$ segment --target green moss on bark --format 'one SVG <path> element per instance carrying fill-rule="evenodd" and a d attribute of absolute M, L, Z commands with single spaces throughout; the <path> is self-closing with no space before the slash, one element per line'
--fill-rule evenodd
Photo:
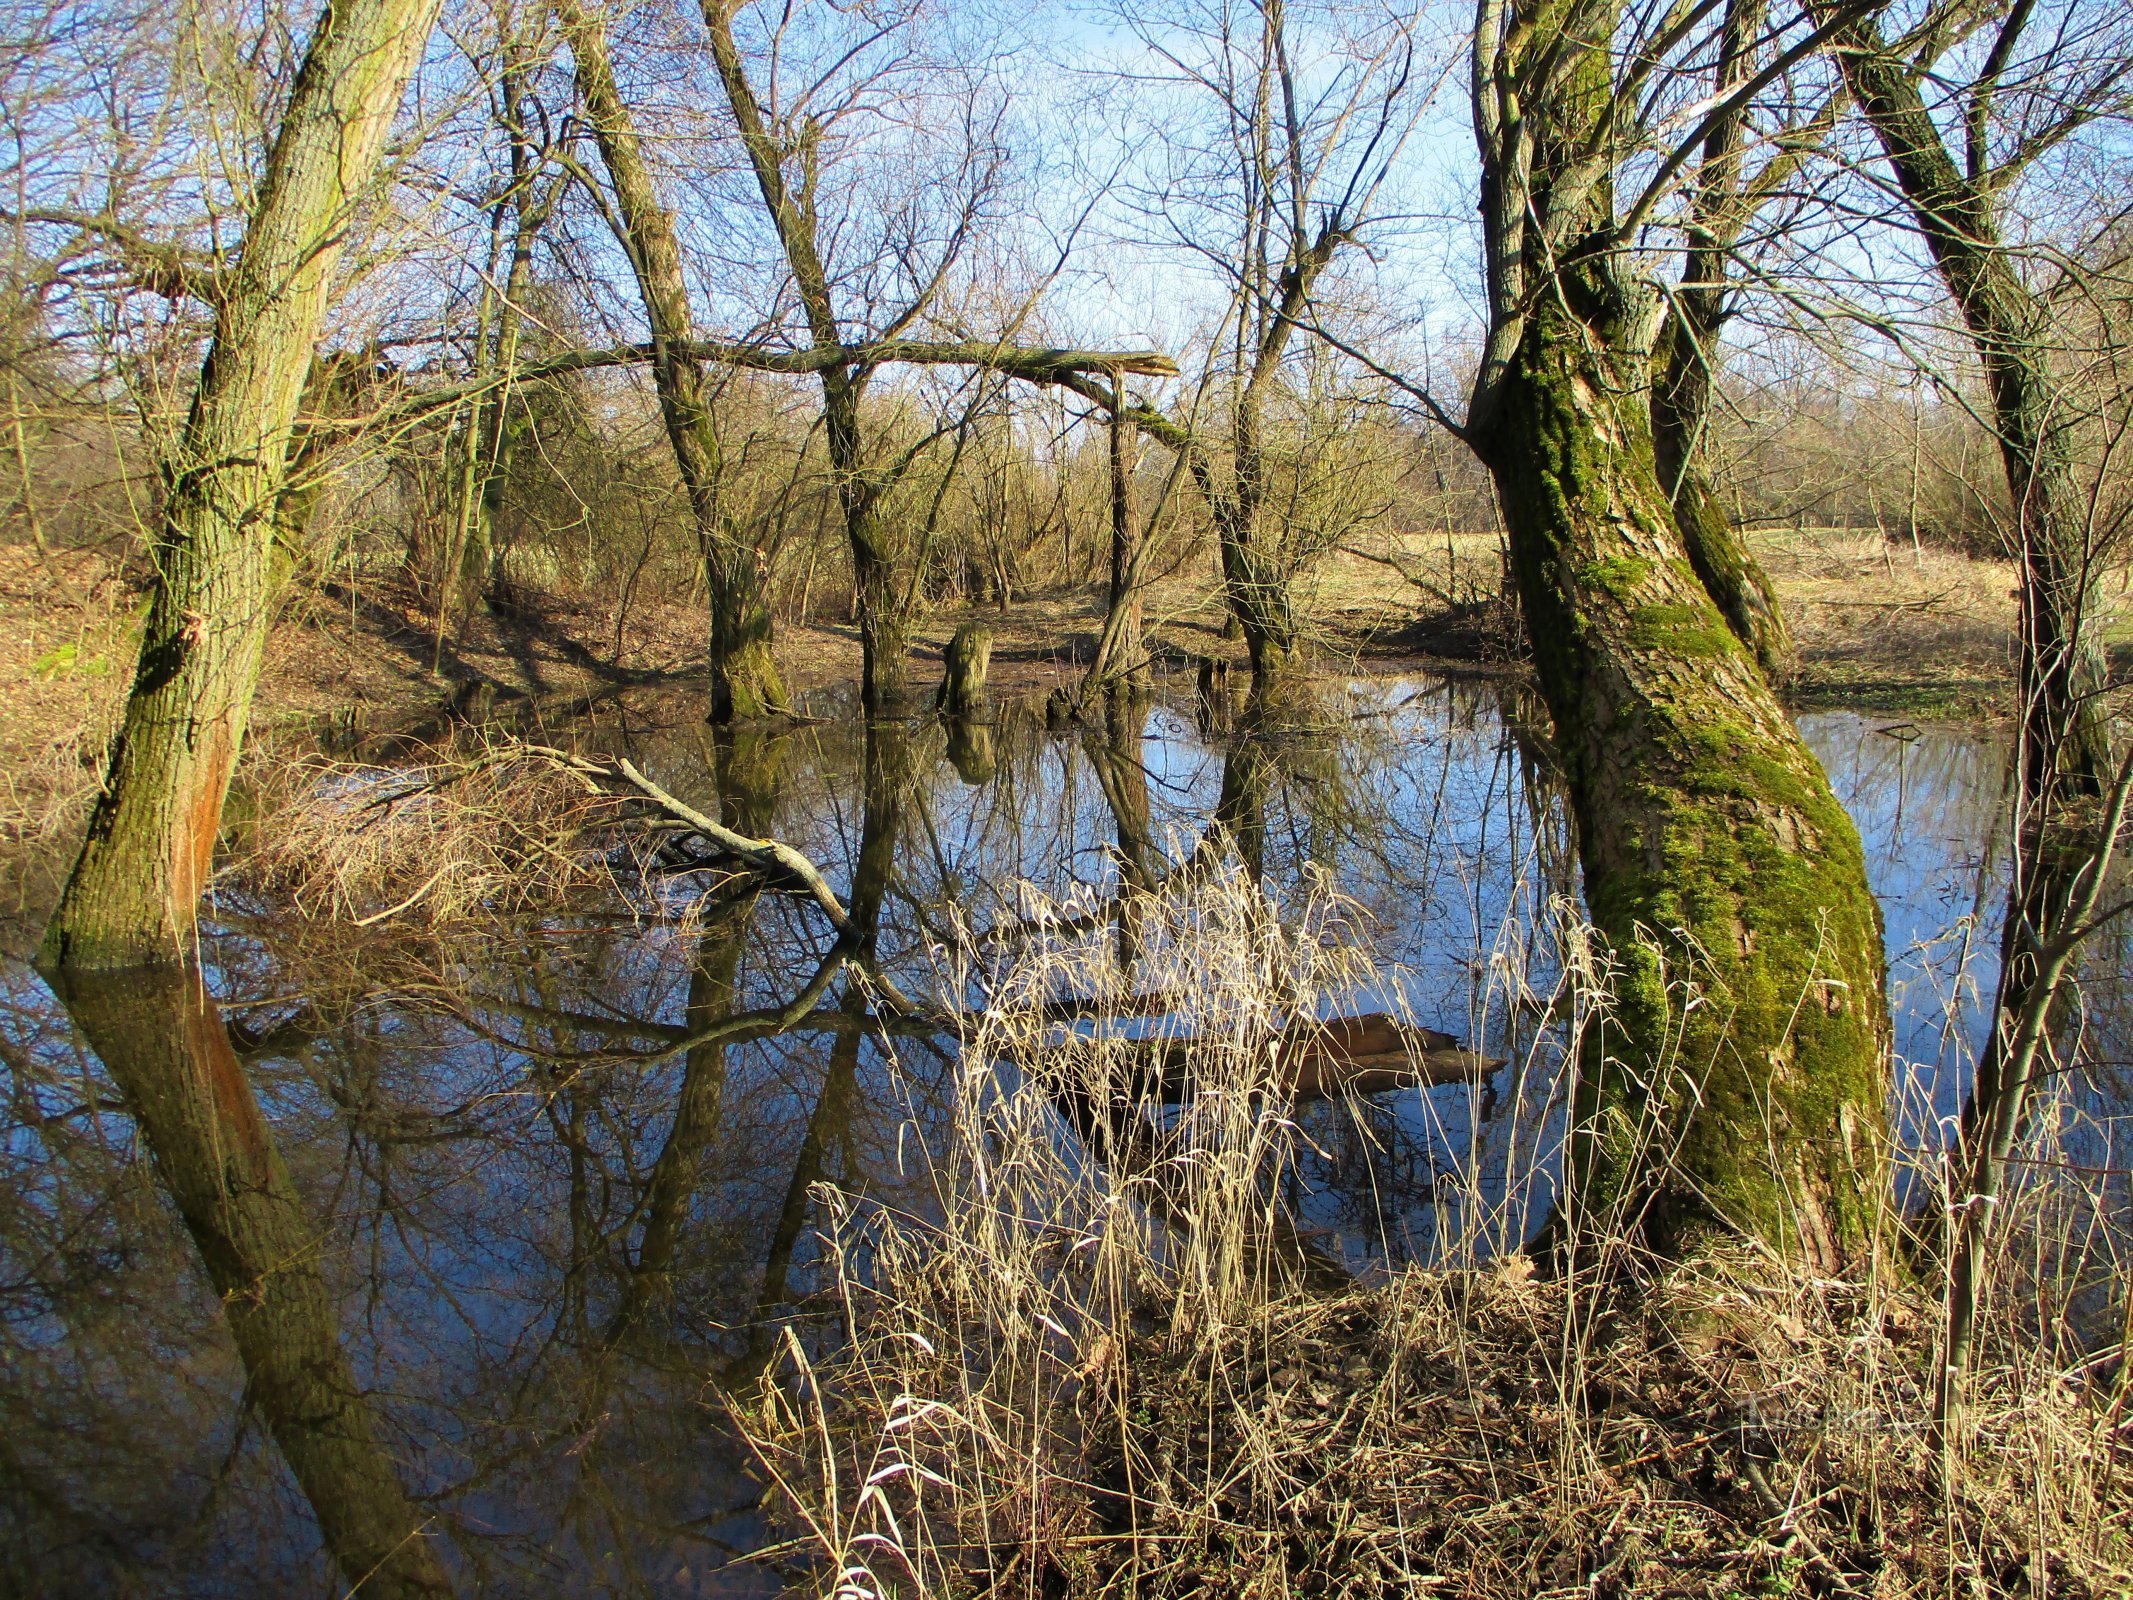
<path fill-rule="evenodd" d="M 1747 1231 L 1794 1258 L 1832 1265 L 1867 1248 L 1881 1192 L 1887 1037 L 1881 928 L 1856 831 L 1759 670 L 1684 559 L 1635 388 L 1593 365 L 1591 332 L 1543 315 L 1536 317 L 1480 442 L 1503 495 L 1516 573 L 1577 821 L 1589 911 L 1616 965 L 1612 1010 L 1587 1056 L 1572 1174 L 1585 1210 L 1617 1208 L 1662 1249 L 1677 1250 L 1715 1226 Z"/>

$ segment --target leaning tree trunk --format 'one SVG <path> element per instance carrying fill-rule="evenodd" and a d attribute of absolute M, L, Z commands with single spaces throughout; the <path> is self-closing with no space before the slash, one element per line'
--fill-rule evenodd
<path fill-rule="evenodd" d="M 654 375 L 662 413 L 696 526 L 711 605 L 709 660 L 712 678 L 712 721 L 724 722 L 790 710 L 790 703 L 772 652 L 772 616 L 764 597 L 760 555 L 733 527 L 719 504 L 721 453 L 700 363 L 683 353 L 692 332 L 692 318 L 674 220 L 661 202 L 629 112 L 614 78 L 603 26 L 575 0 L 559 0 L 556 10 L 577 65 L 577 78 L 611 182 L 652 338 Z"/>
<path fill-rule="evenodd" d="M 1474 439 L 1500 490 L 1534 658 L 1578 826 L 1588 909 L 1616 964 L 1612 1016 L 1585 1061 L 1571 1166 L 1580 1211 L 1633 1223 L 1659 1249 L 1676 1252 L 1713 1226 L 1743 1230 L 1798 1260 L 1835 1266 L 1868 1245 L 1881 1191 L 1888 1038 L 1881 925 L 1856 832 L 1821 770 L 1684 557 L 1653 459 L 1646 396 L 1613 369 L 1596 329 L 1545 300 L 1530 319 Z"/>
<path fill-rule="evenodd" d="M 199 970 L 188 965 L 124 975 L 63 972 L 58 983 L 70 1015 L 116 1081 L 164 1186 L 199 1250 L 243 1363 L 247 1394 L 260 1411 L 317 1517 L 324 1543 L 348 1581 L 366 1595 L 423 1598 L 452 1592 L 429 1532 L 433 1519 L 413 1504 L 378 1438 L 366 1396 L 343 1351 L 336 1303 L 320 1269 L 322 1229 L 296 1192 Z"/>
<path fill-rule="evenodd" d="M 2098 794 L 2112 768 L 2104 654 L 2088 601 L 2101 572 L 2072 463 L 2075 415 L 2051 369 L 2050 311 L 2019 277 L 2000 242 L 1994 175 L 1967 178 L 1944 143 L 1907 59 L 1890 51 L 1869 19 L 1845 28 L 1837 52 L 1849 86 L 1876 133 L 1921 234 L 1974 340 L 1987 383 L 2016 525 L 2020 610 L 2025 782 L 2031 796 L 2044 797 L 2062 783 L 2076 793 Z"/>
<path fill-rule="evenodd" d="M 163 468 L 165 503 L 155 542 L 157 575 L 127 708 L 85 842 L 45 938 L 42 959 L 54 968 L 110 967 L 177 960 L 191 937 L 197 900 L 209 874 L 227 785 L 244 735 L 272 609 L 271 546 L 290 433 L 356 203 L 372 180 L 387 131 L 434 20 L 438 0 L 346 0 L 328 7 L 313 36 L 281 123 L 237 264 L 219 292 L 215 331 L 182 436 Z"/>

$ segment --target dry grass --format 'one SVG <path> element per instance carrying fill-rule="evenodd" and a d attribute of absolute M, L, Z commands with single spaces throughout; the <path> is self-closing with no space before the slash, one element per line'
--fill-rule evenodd
<path fill-rule="evenodd" d="M 827 1289 L 840 1339 L 824 1354 L 793 1333 L 744 1418 L 821 1592 L 855 1600 L 878 1595 L 2104 1595 L 2129 1583 L 2126 1388 L 2072 1339 L 2053 1299 L 2073 1276 L 2123 1306 L 2126 1278 L 2106 1193 L 2042 1149 L 2009 1213 L 1991 1329 L 1953 1450 L 1937 1450 L 1926 1425 L 1942 1310 L 1909 1271 L 1886 1269 L 1858 1283 L 1811 1279 L 1739 1246 L 1679 1266 L 1634 1258 L 1617 1232 L 1593 1241 L 1608 1273 L 1548 1277 L 1517 1253 L 1328 1288 L 1273 1202 L 1302 1137 L 1272 1067 L 1277 1028 L 1355 977 L 1358 945 L 1338 903 L 1322 895 L 1285 929 L 1253 885 L 1234 874 L 1135 908 L 1141 956 L 1129 973 L 1109 939 L 1061 937 L 986 963 L 951 953 L 946 978 L 988 997 L 966 1032 L 952 1127 L 932 1156 L 937 1215 L 889 1214 L 825 1187 Z M 1145 992 L 1182 989 L 1197 1094 L 1167 1114 L 1150 1103 L 1119 1033 L 1133 981 Z M 1565 1045 L 1606 1001 L 1573 926 L 1556 1011 Z M 1063 992 L 1098 998 L 1107 1021 L 1063 1038 L 1041 1008 Z"/>
<path fill-rule="evenodd" d="M 503 746 L 485 753 L 413 765 L 378 766 L 314 756 L 285 763 L 255 761 L 246 799 L 254 815 L 220 881 L 224 886 L 274 899 L 302 919 L 367 925 L 394 917 L 436 923 L 509 914 L 598 889 L 613 895 L 642 876 L 644 862 L 636 854 L 653 835 L 619 828 L 624 804 L 544 759 Z"/>

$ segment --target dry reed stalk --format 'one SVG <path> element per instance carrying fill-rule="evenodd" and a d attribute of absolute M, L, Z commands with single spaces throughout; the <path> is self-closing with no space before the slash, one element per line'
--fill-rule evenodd
<path fill-rule="evenodd" d="M 301 917 L 364 925 L 410 915 L 432 923 L 525 910 L 596 888 L 616 892 L 643 874 L 637 839 L 621 830 L 621 803 L 545 759 L 505 748 L 473 758 L 391 767 L 309 758 L 266 769 L 253 791 L 255 811 L 245 847 L 223 877 L 229 886 L 283 900 Z"/>
<path fill-rule="evenodd" d="M 954 1123 L 932 1159 L 937 1217 L 892 1216 L 824 1187 L 827 1285 L 847 1341 L 807 1356 L 797 1338 L 741 1416 L 821 1579 L 833 1595 L 1687 1595 L 2122 1594 L 2128 1579 L 2126 1461 L 2133 1424 L 2112 1402 L 2111 1362 L 2043 1335 L 2052 1269 L 2070 1239 L 2092 1246 L 2073 1270 L 2094 1280 L 2113 1198 L 2051 1155 L 2066 1120 L 2041 1130 L 1999 1255 L 1964 1448 L 1943 1461 L 1926 1428 L 1939 1315 L 1908 1270 L 1845 1283 L 1801 1276 L 1755 1248 L 1718 1246 L 1682 1265 L 1641 1258 L 1625 1217 L 1583 1217 L 1590 1267 L 1548 1278 L 1517 1252 L 1330 1290 L 1301 1263 L 1276 1201 L 1299 1135 L 1273 1066 L 1280 1023 L 1354 980 L 1360 959 L 1338 903 L 1321 895 L 1286 933 L 1255 886 L 1233 872 L 1138 906 L 1134 969 L 1069 906 L 1036 908 L 1068 937 L 1027 941 L 984 971 L 971 947 L 947 953 L 945 982 L 988 999 L 966 1032 Z M 1118 1034 L 1152 990 L 1181 996 L 1199 1091 L 1182 1109 L 1136 1103 Z M 1565 1054 L 1605 1013 L 1605 971 L 1572 927 L 1552 1013 Z M 1095 1027 L 1063 1037 L 1053 1025 L 1062 991 L 1098 1001 Z M 2124 1263 L 2110 1255 L 2105 1300 L 2123 1304 Z"/>

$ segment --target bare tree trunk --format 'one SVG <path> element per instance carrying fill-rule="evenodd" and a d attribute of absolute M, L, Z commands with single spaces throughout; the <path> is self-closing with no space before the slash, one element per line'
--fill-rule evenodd
<path fill-rule="evenodd" d="M 200 1252 L 243 1363 L 247 1386 L 317 1518 L 327 1548 L 350 1584 L 366 1595 L 436 1598 L 452 1591 L 428 1531 L 431 1519 L 411 1502 L 375 1432 L 368 1402 L 343 1352 L 335 1300 L 320 1270 L 321 1230 L 292 1184 L 200 972 L 188 965 L 124 975 L 64 973 L 59 984 L 70 1013 L 124 1095 L 161 1180 Z"/>
<path fill-rule="evenodd" d="M 290 433 L 355 207 L 373 177 L 387 131 L 436 17 L 437 0 L 347 0 L 327 8 L 312 38 L 281 123 L 238 261 L 218 293 L 216 327 L 181 441 L 163 468 L 167 496 L 155 545 L 157 576 L 132 689 L 84 846 L 44 940 L 41 960 L 54 968 L 110 967 L 178 960 L 192 935 L 197 899 L 209 875 L 225 794 L 246 727 L 273 605 L 270 577 L 276 500 L 284 481 Z"/>
<path fill-rule="evenodd" d="M 1127 409 L 1122 375 L 1113 374 L 1109 429 L 1111 537 L 1106 626 L 1103 639 L 1109 659 L 1096 663 L 1112 683 L 1131 695 L 1144 689 L 1150 676 L 1143 636 L 1143 603 L 1138 580 L 1138 546 L 1143 535 L 1138 523 L 1133 484 L 1139 457 L 1138 431 Z"/>
<path fill-rule="evenodd" d="M 532 274 L 534 246 L 553 209 L 559 191 L 552 183 L 545 193 L 535 191 L 540 178 L 527 125 L 527 68 L 521 59 L 503 68 L 501 88 L 506 126 L 511 146 L 511 187 L 495 208 L 491 227 L 500 234 L 509 216 L 510 230 L 509 260 L 500 294 L 485 292 L 485 313 L 476 352 L 477 375 L 500 380 L 494 390 L 478 397 L 467 435 L 459 585 L 464 609 L 488 600 L 495 587 L 499 562 L 498 523 L 517 448 L 528 421 L 511 377 L 516 368 Z M 517 40 L 506 40 L 506 51 L 518 50 Z"/>
<path fill-rule="evenodd" d="M 722 459 L 701 365 L 683 349 L 692 336 L 692 316 L 672 217 L 661 203 L 640 142 L 614 77 L 603 27 L 577 0 L 557 0 L 556 11 L 577 64 L 577 78 L 615 194 L 652 339 L 654 376 L 666 427 L 696 524 L 711 608 L 712 721 L 723 722 L 788 711 L 790 703 L 771 650 L 772 616 L 763 593 L 760 553 L 734 528 L 719 504 Z"/>
<path fill-rule="evenodd" d="M 2020 279 L 2003 248 L 1995 207 L 1998 179 L 1975 151 L 1968 175 L 1958 166 L 1922 98 L 1917 70 L 1885 44 L 1871 19 L 1851 23 L 1839 33 L 1837 54 L 1847 81 L 1877 136 L 1915 221 L 1970 332 L 1986 377 L 2015 524 L 2019 568 L 2025 789 L 2043 797 L 2063 782 L 2075 793 L 2098 795 L 2112 769 L 2103 645 L 2087 614 L 2091 585 L 2100 577 L 2098 553 L 2090 548 L 2085 501 L 2074 479 L 2072 433 L 2078 418 L 2051 369 L 2050 312 Z M 1989 114 L 1992 83 L 1977 85 L 1979 118 Z"/>
<path fill-rule="evenodd" d="M 1671 299 L 1657 347 L 1651 405 L 1653 442 L 1659 478 L 1672 503 L 1676 527 L 1690 563 L 1727 622 L 1767 674 L 1781 682 L 1790 672 L 1792 649 L 1774 586 L 1747 546 L 1744 535 L 1729 522 L 1706 472 L 1713 372 L 1725 323 L 1732 254 L 1758 201 L 1742 184 L 1745 104 L 1717 122 L 1706 137 L 1690 206 L 1688 242 L 1681 282 Z M 1767 9 L 1766 0 L 1728 0 L 1713 88 L 1717 96 L 1730 96 L 1753 72 Z M 1781 154 L 1760 174 L 1756 188 L 1767 191 L 1773 178 L 1797 160 Z"/>

